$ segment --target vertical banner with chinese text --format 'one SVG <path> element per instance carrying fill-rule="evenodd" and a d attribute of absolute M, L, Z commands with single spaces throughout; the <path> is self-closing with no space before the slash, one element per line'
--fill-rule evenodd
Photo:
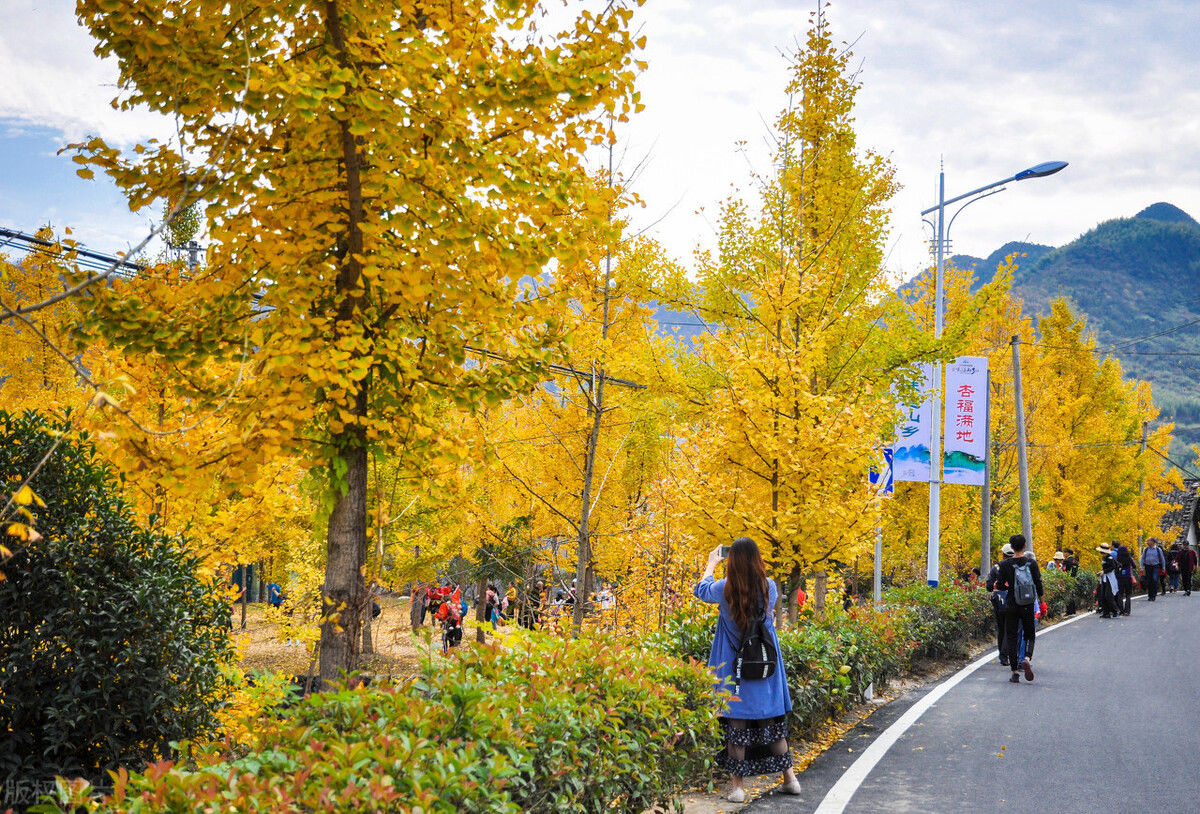
<path fill-rule="evenodd" d="M 987 357 L 960 357 L 946 367 L 943 483 L 983 486 L 987 452 L 986 424 L 987 390 Z"/>
<path fill-rule="evenodd" d="M 903 417 L 899 426 L 893 454 L 893 480 L 897 482 L 930 482 L 930 474 L 932 406 L 931 400 L 933 369 L 933 364 L 922 364 L 921 368 L 922 374 L 919 395 L 922 399 L 919 403 L 903 405 Z"/>

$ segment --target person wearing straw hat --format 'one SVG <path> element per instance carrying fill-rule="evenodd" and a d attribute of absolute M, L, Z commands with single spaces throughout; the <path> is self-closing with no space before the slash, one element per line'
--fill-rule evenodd
<path fill-rule="evenodd" d="M 996 583 L 998 579 L 1000 561 L 993 563 L 986 581 L 986 588 L 991 594 L 994 618 L 997 632 L 997 643 L 1000 665 L 1008 666 L 1008 657 L 1005 647 L 1005 612 L 1007 593 L 996 589 Z M 1013 557 L 1013 550 L 1011 544 L 1005 543 L 1001 549 L 1002 560 Z"/>

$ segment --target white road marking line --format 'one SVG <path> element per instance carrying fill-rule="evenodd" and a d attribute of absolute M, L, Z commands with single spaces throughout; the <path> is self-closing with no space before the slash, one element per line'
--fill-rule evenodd
<path fill-rule="evenodd" d="M 982 666 L 996 661 L 996 653 L 989 650 L 988 654 L 977 659 L 940 684 L 917 702 L 886 730 L 878 736 L 862 754 L 843 774 L 826 795 L 814 814 L 841 814 L 874 767 L 902 735 L 934 704 L 955 686 Z M 1092 615 L 1095 612 L 1085 612 L 1046 628 L 1041 635 L 1061 628 Z"/>

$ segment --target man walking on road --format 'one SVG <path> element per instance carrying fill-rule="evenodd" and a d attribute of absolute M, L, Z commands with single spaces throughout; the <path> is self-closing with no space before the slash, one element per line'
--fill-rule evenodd
<path fill-rule="evenodd" d="M 992 596 L 993 611 L 997 634 L 997 641 L 1000 663 L 1005 666 L 1009 664 L 1005 640 L 1006 594 L 996 589 L 999 575 L 999 561 L 992 565 L 986 581 L 986 587 Z M 1006 560 L 1012 557 L 1013 553 L 1011 545 L 1007 543 L 1001 549 L 1002 559 Z"/>
<path fill-rule="evenodd" d="M 1045 608 L 1043 587 L 1038 563 L 1034 559 L 1025 557 L 1026 541 L 1023 535 L 1015 534 L 1009 540 L 1014 555 L 1000 563 L 997 588 L 1008 592 L 1006 607 L 1005 629 L 1006 647 L 1011 674 L 1010 679 L 1011 683 L 1020 683 L 1019 671 L 1023 670 L 1027 681 L 1034 681 L 1034 675 L 1031 664 L 1036 634 L 1035 619 L 1035 610 L 1040 603 L 1044 613 Z M 1018 624 L 1023 634 L 1026 646 L 1025 659 L 1018 662 Z"/>
<path fill-rule="evenodd" d="M 1193 574 L 1197 565 L 1197 552 L 1185 541 L 1178 555 L 1178 562 L 1183 588 L 1186 596 L 1190 596 L 1192 587 Z"/>
<path fill-rule="evenodd" d="M 1159 589 L 1160 575 L 1165 572 L 1167 563 L 1165 555 L 1156 538 L 1150 537 L 1141 557 L 1141 563 L 1144 570 L 1145 583 L 1149 602 L 1155 601 Z"/>

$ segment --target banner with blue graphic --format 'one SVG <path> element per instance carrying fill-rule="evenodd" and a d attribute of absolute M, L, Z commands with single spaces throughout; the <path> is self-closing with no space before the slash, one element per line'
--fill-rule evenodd
<path fill-rule="evenodd" d="M 933 364 L 921 364 L 920 402 L 902 406 L 903 414 L 893 452 L 893 477 L 895 481 L 930 482 L 930 475 L 932 407 L 931 396 L 933 385 Z"/>

